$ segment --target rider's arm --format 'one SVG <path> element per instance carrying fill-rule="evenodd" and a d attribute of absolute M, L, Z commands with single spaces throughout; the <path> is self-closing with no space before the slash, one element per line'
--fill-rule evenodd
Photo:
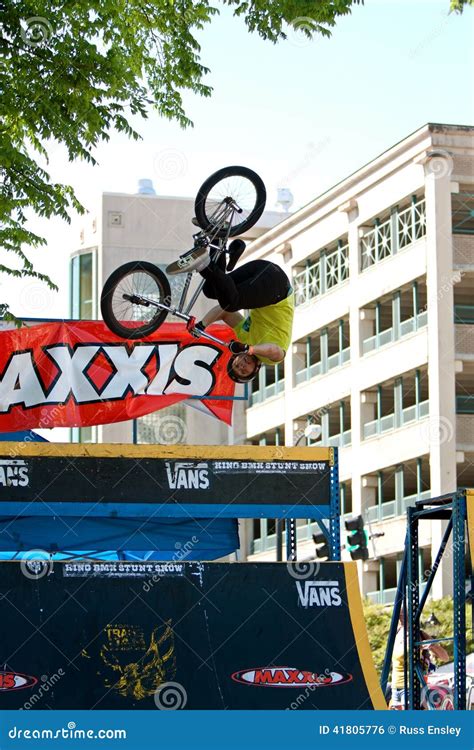
<path fill-rule="evenodd" d="M 285 357 L 286 352 L 277 345 L 273 343 L 266 343 L 254 345 L 249 348 L 249 353 L 257 356 L 261 356 L 276 363 L 282 362 Z"/>
<path fill-rule="evenodd" d="M 439 661 L 443 662 L 447 662 L 450 658 L 446 650 L 439 643 L 435 644 L 433 643 L 428 645 L 429 650 Z"/>
<path fill-rule="evenodd" d="M 243 319 L 243 317 L 240 313 L 234 312 L 229 312 L 224 310 L 218 305 L 214 307 L 203 317 L 202 322 L 206 327 L 215 322 L 221 320 L 228 324 L 231 328 L 235 328 Z"/>
<path fill-rule="evenodd" d="M 450 658 L 448 653 L 440 643 L 431 643 L 427 642 L 426 645 L 427 648 L 438 660 L 447 662 Z M 421 630 L 420 633 L 422 640 L 422 642 L 430 640 L 430 636 L 425 631 Z"/>

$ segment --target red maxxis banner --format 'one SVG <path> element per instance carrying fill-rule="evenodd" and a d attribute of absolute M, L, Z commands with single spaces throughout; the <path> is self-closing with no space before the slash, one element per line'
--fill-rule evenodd
<path fill-rule="evenodd" d="M 206 411 L 230 425 L 232 417 L 232 400 L 235 385 L 225 371 L 230 354 L 226 348 L 204 338 L 194 339 L 181 323 L 165 323 L 152 335 L 140 340 L 124 340 L 112 334 L 103 322 L 66 322 L 62 321 L 0 332 L 0 433 L 33 428 L 85 426 L 118 422 L 142 416 L 197 395 Z M 225 342 L 233 339 L 230 327 L 220 324 L 209 327 L 209 332 Z"/>

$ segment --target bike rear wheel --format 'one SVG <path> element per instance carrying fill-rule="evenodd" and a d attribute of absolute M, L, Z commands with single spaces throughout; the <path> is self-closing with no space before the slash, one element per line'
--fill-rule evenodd
<path fill-rule="evenodd" d="M 264 211 L 266 199 L 266 191 L 263 181 L 253 170 L 240 166 L 230 166 L 221 169 L 213 174 L 206 180 L 198 191 L 195 203 L 195 216 L 200 227 L 207 233 L 211 232 L 217 237 L 236 236 L 245 232 L 256 223 Z M 237 205 L 240 211 L 228 212 L 228 206 Z"/>
<path fill-rule="evenodd" d="M 155 302 L 169 305 L 171 300 L 171 294 L 169 282 L 164 273 L 153 264 L 143 261 L 136 261 L 125 264 L 114 271 L 105 283 L 101 296 L 101 310 L 104 321 L 110 330 L 117 335 L 126 339 L 138 339 L 149 335 L 158 329 L 164 321 L 168 312 L 146 302 Z"/>

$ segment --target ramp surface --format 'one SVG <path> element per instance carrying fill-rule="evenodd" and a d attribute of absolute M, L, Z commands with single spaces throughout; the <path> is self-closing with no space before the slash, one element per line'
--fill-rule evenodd
<path fill-rule="evenodd" d="M 1 664 L 0 677 L 0 707 L 4 709 L 153 709 L 169 700 L 187 709 L 380 709 L 386 707 L 371 656 L 362 610 L 355 563 L 260 563 L 256 564 L 79 562 L 43 563 L 0 562 L 0 594 L 2 610 L 0 621 Z"/>

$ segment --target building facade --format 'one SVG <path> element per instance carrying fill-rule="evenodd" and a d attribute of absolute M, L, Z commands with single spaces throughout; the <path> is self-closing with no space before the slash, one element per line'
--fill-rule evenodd
<path fill-rule="evenodd" d="M 322 426 L 321 444 L 339 447 L 342 515 L 363 515 L 369 532 L 384 534 L 369 543 L 370 560 L 359 564 L 363 593 L 375 602 L 392 602 L 404 544 L 406 508 L 420 498 L 436 496 L 474 483 L 474 128 L 431 124 L 424 126 L 252 242 L 243 259 L 265 258 L 280 264 L 292 278 L 296 297 L 293 343 L 283 365 L 262 369 L 246 412 L 245 439 L 256 444 L 295 444 L 309 420 Z M 246 551 L 252 559 L 275 559 L 275 523 L 260 520 L 246 524 Z M 443 523 L 435 521 L 420 540 L 420 568 L 428 569 L 442 537 Z M 299 558 L 314 556 L 311 523 L 298 522 Z M 449 559 L 435 581 L 434 597 L 451 591 Z"/>

